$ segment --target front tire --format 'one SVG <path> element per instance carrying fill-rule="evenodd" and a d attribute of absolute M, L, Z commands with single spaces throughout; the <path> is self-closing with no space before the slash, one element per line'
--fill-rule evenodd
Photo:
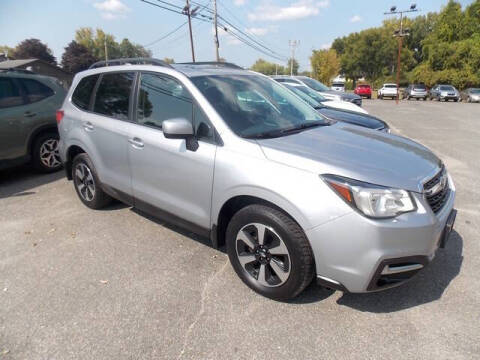
<path fill-rule="evenodd" d="M 102 190 L 100 181 L 93 165 L 88 155 L 83 153 L 76 156 L 73 161 L 72 168 L 72 175 L 74 186 L 78 196 L 84 205 L 92 209 L 100 209 L 109 204 L 112 200 L 112 198 Z"/>
<path fill-rule="evenodd" d="M 309 243 L 301 227 L 287 215 L 279 210 L 263 205 L 249 205 L 236 213 L 232 218 L 227 228 L 226 239 L 228 255 L 234 269 L 245 284 L 258 293 L 266 297 L 277 300 L 287 300 L 295 297 L 307 287 L 314 276 L 314 265 L 313 254 Z"/>
<path fill-rule="evenodd" d="M 57 171 L 61 169 L 62 165 L 58 149 L 59 138 L 58 134 L 52 132 L 43 134 L 37 137 L 34 142 L 32 152 L 32 164 L 35 169 L 39 171 L 44 173 L 48 173 Z"/>

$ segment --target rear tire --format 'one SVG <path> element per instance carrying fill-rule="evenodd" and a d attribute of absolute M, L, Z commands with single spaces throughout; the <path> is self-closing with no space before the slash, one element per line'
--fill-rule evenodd
<path fill-rule="evenodd" d="M 36 138 L 33 144 L 32 153 L 32 164 L 34 168 L 38 171 L 45 173 L 55 172 L 61 169 L 62 165 L 58 149 L 59 135 L 53 132 L 51 133 L 46 133 L 41 135 Z"/>
<path fill-rule="evenodd" d="M 109 204 L 112 200 L 112 198 L 102 190 L 98 176 L 92 162 L 87 154 L 83 153 L 76 156 L 73 161 L 72 168 L 72 176 L 75 189 L 79 197 L 83 204 L 92 209 L 100 209 Z"/>
<path fill-rule="evenodd" d="M 279 210 L 267 206 L 254 204 L 246 207 L 238 211 L 232 218 L 227 228 L 226 237 L 227 250 L 230 261 L 237 274 L 247 286 L 256 292 L 268 298 L 279 300 L 287 300 L 295 297 L 309 285 L 314 275 L 314 263 L 313 254 L 309 243 L 301 227 L 287 215 Z"/>

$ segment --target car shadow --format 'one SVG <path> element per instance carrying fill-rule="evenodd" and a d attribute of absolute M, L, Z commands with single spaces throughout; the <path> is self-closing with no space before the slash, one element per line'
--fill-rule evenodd
<path fill-rule="evenodd" d="M 64 171 L 62 170 L 53 173 L 43 174 L 36 171 L 28 165 L 17 167 L 0 171 L 0 199 L 15 196 L 28 196 L 36 194 L 36 191 L 32 189 L 60 179 L 64 176 Z"/>
<path fill-rule="evenodd" d="M 129 209 L 135 213 L 149 220 L 170 230 L 178 233 L 184 236 L 201 244 L 222 252 L 226 255 L 226 248 L 227 247 L 223 246 L 219 248 L 214 248 L 210 239 L 187 230 L 186 229 L 173 224 L 166 221 L 161 218 L 153 216 L 136 208 L 133 207 Z"/>
<path fill-rule="evenodd" d="M 409 282 L 398 287 L 383 291 L 374 293 L 360 294 L 344 293 L 342 297 L 337 300 L 338 305 L 346 306 L 363 312 L 384 313 L 390 313 L 406 309 L 427 303 L 432 302 L 441 298 L 445 290 L 453 279 L 459 274 L 463 260 L 463 239 L 460 234 L 453 230 L 445 249 L 439 249 L 435 258 L 424 270 L 420 272 Z"/>

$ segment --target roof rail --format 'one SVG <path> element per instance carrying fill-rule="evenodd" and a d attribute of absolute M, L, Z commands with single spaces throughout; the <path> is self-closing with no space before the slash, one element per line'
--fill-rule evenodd
<path fill-rule="evenodd" d="M 164 61 L 158 59 L 152 58 L 121 58 L 119 59 L 115 59 L 104 61 L 106 60 L 96 62 L 89 67 L 89 69 L 93 69 L 101 67 L 109 66 L 130 65 L 135 65 L 144 64 L 168 67 L 172 68 L 169 64 Z"/>
<path fill-rule="evenodd" d="M 245 69 L 235 64 L 227 62 L 186 62 L 184 63 L 177 63 L 180 65 L 210 65 L 222 67 L 232 68 L 236 69 L 240 69 L 244 70 Z"/>
<path fill-rule="evenodd" d="M 28 74 L 34 74 L 34 72 L 29 70 L 24 69 L 12 68 L 7 68 L 3 69 L 0 69 L 0 72 L 14 72 Z"/>

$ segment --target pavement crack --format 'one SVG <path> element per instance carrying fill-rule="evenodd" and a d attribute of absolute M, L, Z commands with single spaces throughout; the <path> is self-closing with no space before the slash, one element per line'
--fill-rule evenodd
<path fill-rule="evenodd" d="M 198 312 L 193 321 L 188 328 L 185 334 L 184 342 L 181 350 L 178 356 L 177 355 L 177 360 L 181 359 L 185 352 L 190 337 L 196 325 L 201 318 L 205 311 L 205 304 L 208 297 L 208 293 L 212 283 L 217 277 L 220 274 L 225 270 L 229 263 L 227 256 L 226 262 L 222 265 L 220 269 L 219 269 L 207 279 L 201 293 L 201 303 L 200 308 Z"/>

